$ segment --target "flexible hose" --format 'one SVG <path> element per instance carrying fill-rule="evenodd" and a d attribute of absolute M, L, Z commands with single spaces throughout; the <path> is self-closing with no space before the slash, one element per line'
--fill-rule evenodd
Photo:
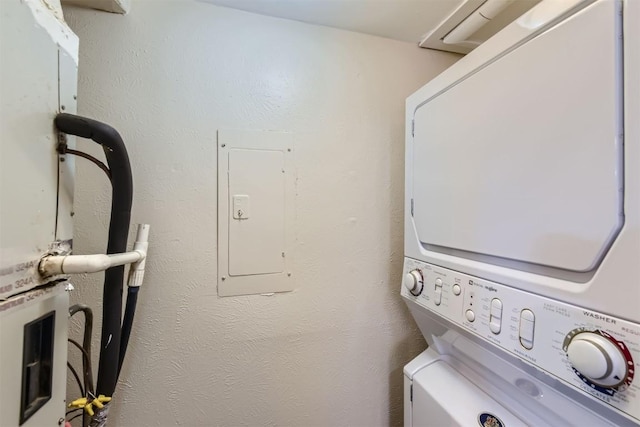
<path fill-rule="evenodd" d="M 123 363 L 127 349 L 135 313 L 137 302 L 139 287 L 129 287 L 128 289 L 124 317 L 122 327 L 119 360 L 118 376 L 119 376 Z"/>
<path fill-rule="evenodd" d="M 83 365 L 84 383 L 87 391 L 93 393 L 95 392 L 93 382 L 93 376 L 91 362 L 91 342 L 93 326 L 93 313 L 91 308 L 83 304 L 75 304 L 69 308 L 69 316 L 72 317 L 79 312 L 83 312 L 85 317 L 84 331 L 82 347 L 82 351 L 86 353 L 86 357 L 83 357 Z"/>
<path fill-rule="evenodd" d="M 61 132 L 91 139 L 103 147 L 112 178 L 112 201 L 107 250 L 107 254 L 125 252 L 129 228 L 133 191 L 132 174 L 128 155 L 125 145 L 117 131 L 109 125 L 90 119 L 66 113 L 56 115 L 55 125 Z M 105 272 L 103 295 L 103 317 L 100 354 L 96 393 L 112 396 L 116 386 L 119 369 L 122 309 L 122 297 L 124 273 L 124 266 L 108 268 Z"/>

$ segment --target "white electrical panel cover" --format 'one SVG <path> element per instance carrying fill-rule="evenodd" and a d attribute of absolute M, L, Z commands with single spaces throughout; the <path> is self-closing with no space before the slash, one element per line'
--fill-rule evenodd
<path fill-rule="evenodd" d="M 294 279 L 291 267 L 293 243 L 293 228 L 295 186 L 293 164 L 293 136 L 287 132 L 220 130 L 218 134 L 218 295 L 225 296 L 281 292 L 293 290 Z"/>

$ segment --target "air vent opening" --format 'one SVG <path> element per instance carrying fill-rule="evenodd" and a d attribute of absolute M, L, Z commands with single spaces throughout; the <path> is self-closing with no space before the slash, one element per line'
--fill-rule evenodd
<path fill-rule="evenodd" d="M 467 54 L 521 16 L 542 0 L 468 0 L 463 3 L 434 29 L 427 33 L 419 44 L 421 47 L 458 53 Z"/>

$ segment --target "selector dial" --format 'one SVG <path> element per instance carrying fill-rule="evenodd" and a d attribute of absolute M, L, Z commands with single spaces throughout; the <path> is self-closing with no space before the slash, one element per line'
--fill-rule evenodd
<path fill-rule="evenodd" d="M 423 289 L 423 277 L 421 271 L 416 268 L 405 275 L 403 282 L 404 285 L 409 291 L 412 295 L 416 296 L 420 295 Z"/>
<path fill-rule="evenodd" d="M 633 365 L 630 355 L 624 343 L 616 341 L 611 336 L 600 331 L 580 331 L 574 335 L 570 334 L 567 338 L 569 340 L 565 348 L 569 361 L 576 372 L 585 382 L 604 389 L 612 389 L 631 382 L 633 371 L 629 372 Z"/>

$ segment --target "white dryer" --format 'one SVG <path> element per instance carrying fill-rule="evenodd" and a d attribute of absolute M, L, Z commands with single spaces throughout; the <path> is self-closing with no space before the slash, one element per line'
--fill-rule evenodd
<path fill-rule="evenodd" d="M 640 424 L 640 307 L 640 56 L 640 2 L 633 0 L 544 0 L 407 99 L 407 109 L 404 285 L 401 292 L 431 349 L 406 367 L 408 425 L 470 424 L 467 418 L 431 423 L 419 417 L 419 408 L 427 404 L 430 387 L 494 390 L 482 396 L 488 406 L 505 410 L 487 425 L 615 424 Z M 554 399 L 524 397 L 531 383 Z M 467 406 L 478 423 L 484 411 Z M 551 399 L 563 403 L 558 407 L 548 404 Z"/>

